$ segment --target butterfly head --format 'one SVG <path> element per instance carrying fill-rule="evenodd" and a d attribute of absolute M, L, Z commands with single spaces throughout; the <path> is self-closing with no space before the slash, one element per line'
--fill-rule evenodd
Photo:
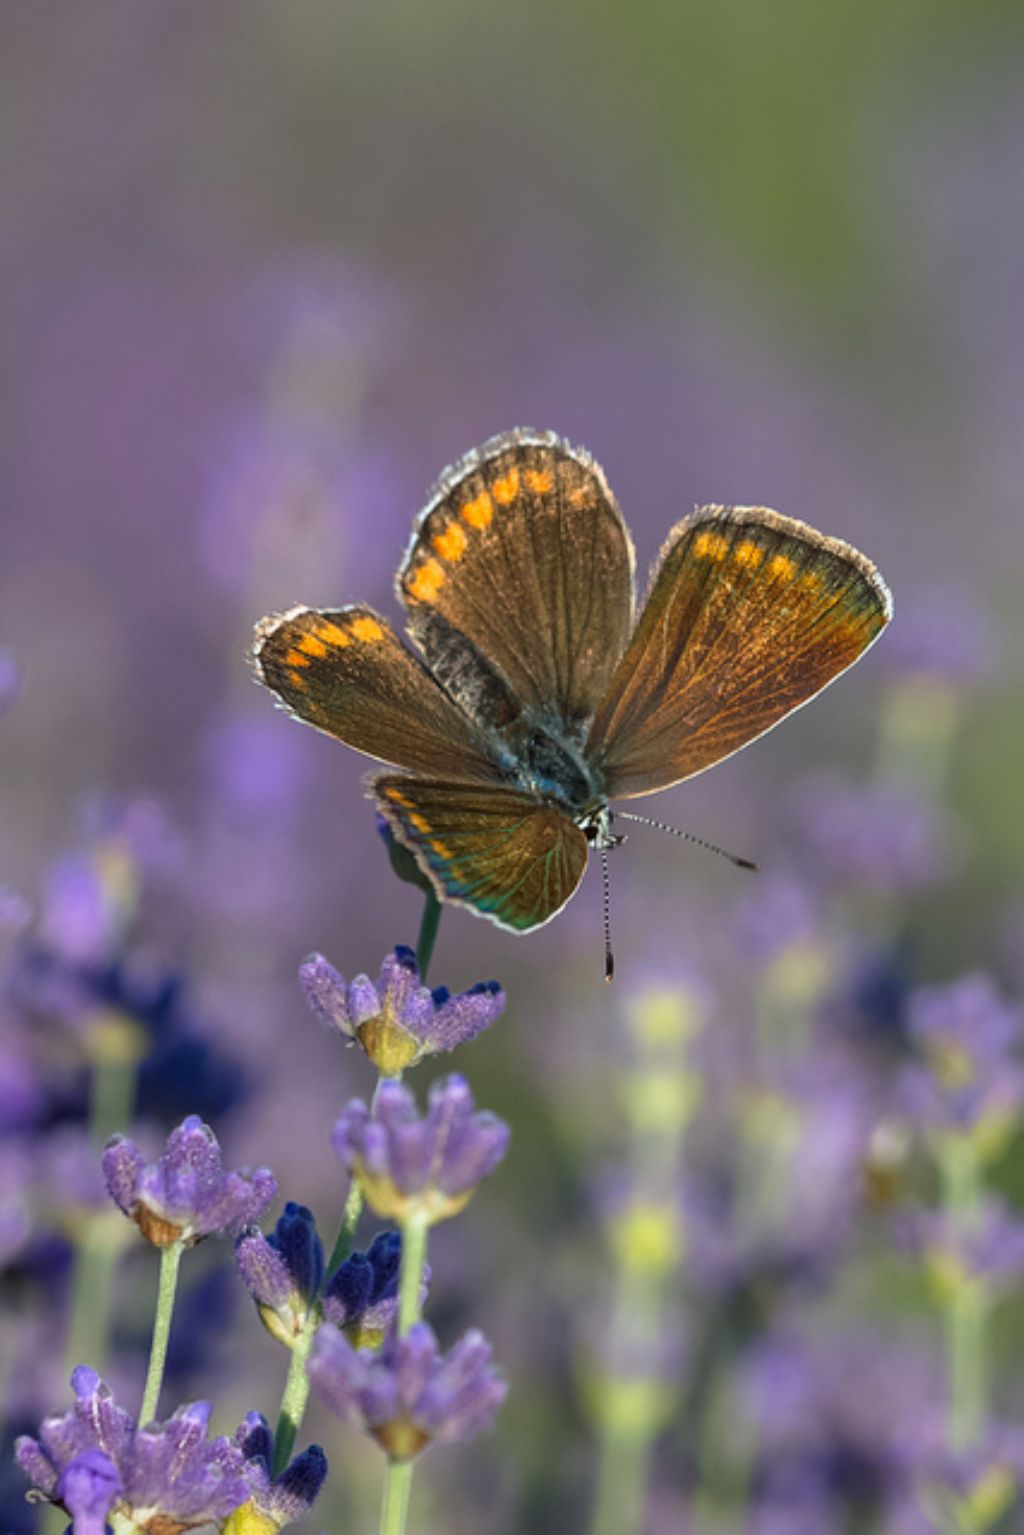
<path fill-rule="evenodd" d="M 602 851 L 622 844 L 626 839 L 625 835 L 616 833 L 612 830 L 613 814 L 606 802 L 601 802 L 588 809 L 577 822 L 590 848 L 596 851 Z"/>

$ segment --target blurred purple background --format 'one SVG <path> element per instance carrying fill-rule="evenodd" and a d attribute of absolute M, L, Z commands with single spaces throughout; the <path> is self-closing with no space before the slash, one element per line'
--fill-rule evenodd
<path fill-rule="evenodd" d="M 0 6 L 0 337 L 0 645 L 11 669 L 0 744 L 0 875 L 13 947 L 56 922 L 64 952 L 81 938 L 87 899 L 58 893 L 54 861 L 97 846 L 96 803 L 149 805 L 150 830 L 128 858 L 142 887 L 131 961 L 183 977 L 198 1030 L 247 1088 L 219 1128 L 233 1157 L 271 1163 L 287 1196 L 311 1203 L 329 1228 L 343 1192 L 326 1133 L 346 1098 L 370 1087 L 366 1061 L 316 1030 L 294 982 L 299 959 L 321 948 L 346 975 L 375 968 L 395 941 L 415 942 L 420 896 L 392 878 L 361 789 L 362 761 L 276 712 L 245 664 L 252 623 L 289 604 L 369 601 L 396 618 L 391 582 L 416 512 L 441 467 L 500 429 L 549 426 L 590 449 L 607 470 L 647 569 L 669 527 L 696 502 L 765 503 L 851 541 L 877 561 L 896 596 L 895 624 L 867 662 L 752 751 L 643 808 L 761 862 L 759 893 L 730 867 L 637 827 L 612 866 L 619 997 L 602 987 L 599 883 L 593 871 L 569 911 L 537 936 L 519 940 L 457 910 L 445 914 L 431 979 L 458 988 L 497 974 L 510 995 L 507 1016 L 457 1063 L 512 1125 L 518 1155 L 433 1252 L 438 1316 L 490 1326 L 513 1371 L 500 1528 L 553 1528 L 588 1454 L 562 1360 L 546 1407 L 565 1462 L 543 1470 L 531 1410 L 590 1232 L 597 1164 L 607 1157 L 621 999 L 658 976 L 702 978 L 718 1001 L 708 1081 L 730 1080 L 754 1017 L 737 951 L 757 963 L 786 943 L 829 950 L 831 1018 L 893 1018 L 904 990 L 985 966 L 1007 985 L 1024 979 L 1021 924 L 1024 572 L 1021 244 L 1024 235 L 1019 13 L 958 0 L 766 8 L 591 5 L 349 4 L 334 0 Z M 274 1401 L 276 1365 L 246 1312 L 227 1343 L 225 1418 Z M 470 1530 L 488 1472 L 461 1465 L 442 1528 Z M 518 1280 L 542 1266 L 525 1343 Z M 34 1031 L 10 1008 L 12 1061 Z M 750 1361 L 752 1397 L 776 1355 Z M 667 1471 L 665 1530 L 680 1529 Z"/>

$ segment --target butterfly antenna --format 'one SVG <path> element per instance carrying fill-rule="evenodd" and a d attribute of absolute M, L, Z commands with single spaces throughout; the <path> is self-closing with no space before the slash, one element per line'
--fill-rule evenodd
<path fill-rule="evenodd" d="M 752 861 L 729 852 L 722 848 L 688 832 L 649 817 L 616 810 L 615 818 L 635 822 L 669 833 L 726 859 L 738 867 L 755 871 L 759 867 Z"/>
<path fill-rule="evenodd" d="M 601 848 L 601 857 L 603 893 L 603 919 L 605 962 L 605 983 L 611 983 L 614 975 L 614 960 L 611 941 L 610 906 L 610 881 L 607 849 Z"/>

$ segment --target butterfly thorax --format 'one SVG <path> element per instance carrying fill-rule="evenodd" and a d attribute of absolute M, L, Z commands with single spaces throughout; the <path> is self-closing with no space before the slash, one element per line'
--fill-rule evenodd
<path fill-rule="evenodd" d="M 511 781 L 518 787 L 567 814 L 582 830 L 591 844 L 598 847 L 611 846 L 615 840 L 611 832 L 611 815 L 603 782 L 594 765 L 587 761 L 581 742 L 572 734 L 556 725 L 523 719 L 520 730 L 505 737 L 505 760 Z"/>
<path fill-rule="evenodd" d="M 490 738 L 498 764 L 507 782 L 563 810 L 582 827 L 606 802 L 605 783 L 583 751 L 588 721 L 568 722 L 550 710 L 541 715 L 521 701 L 495 665 L 455 627 L 435 611 L 420 615 L 416 635 L 434 674 L 449 694 Z"/>

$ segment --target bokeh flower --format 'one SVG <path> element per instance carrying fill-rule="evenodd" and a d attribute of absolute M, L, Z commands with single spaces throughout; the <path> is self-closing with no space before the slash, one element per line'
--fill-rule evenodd
<path fill-rule="evenodd" d="M 464 1078 L 455 1074 L 431 1085 L 428 1113 L 421 1117 L 412 1093 L 399 1083 L 384 1080 L 370 1109 L 360 1100 L 351 1100 L 334 1127 L 332 1144 L 360 1185 L 368 1202 L 380 1217 L 403 1222 L 413 1211 L 431 1223 L 453 1216 L 465 1207 L 477 1186 L 495 1169 L 505 1155 L 509 1138 L 509 1128 L 493 1114 L 475 1111 L 471 1092 Z"/>
<path fill-rule="evenodd" d="M 311 955 L 300 968 L 300 983 L 313 1014 L 360 1044 L 383 1076 L 395 1076 L 427 1055 L 451 1051 L 488 1028 L 505 1008 L 505 994 L 496 981 L 478 983 L 467 991 L 453 995 L 444 986 L 430 990 L 421 984 L 413 950 L 399 944 L 383 961 L 376 985 L 364 974 L 347 983 L 320 953 Z"/>
<path fill-rule="evenodd" d="M 936 682 L 958 687 L 971 687 L 986 681 L 992 672 L 994 647 L 991 619 L 967 588 L 962 586 L 932 585 L 900 593 L 899 617 L 880 652 L 880 665 L 891 675 Z"/>
<path fill-rule="evenodd" d="M 944 1208 L 904 1212 L 896 1218 L 896 1231 L 903 1245 L 923 1259 L 927 1275 L 938 1291 L 949 1293 L 979 1280 L 984 1282 L 986 1293 L 992 1300 L 1024 1274 L 1024 1222 L 1000 1199 L 988 1195 L 978 1207 L 967 1214 Z"/>
<path fill-rule="evenodd" d="M 276 1181 L 266 1167 L 252 1172 L 223 1172 L 220 1147 L 212 1130 L 193 1114 L 169 1135 L 164 1152 L 157 1162 L 147 1164 L 140 1149 L 127 1137 L 113 1136 L 103 1155 L 103 1167 L 110 1195 L 125 1214 L 135 1221 L 147 1241 L 160 1248 L 181 1242 L 190 1247 L 209 1234 L 225 1234 L 259 1218 L 277 1194 Z"/>
<path fill-rule="evenodd" d="M 4 715 L 16 698 L 19 690 L 20 682 L 20 675 L 12 654 L 4 647 L 0 646 L 0 718 Z"/>
<path fill-rule="evenodd" d="M 969 1132 L 999 1146 L 1011 1128 L 1024 1101 L 1024 1073 L 1018 1055 L 1024 1024 L 1019 1010 L 1004 1001 L 989 978 L 978 972 L 948 984 L 920 988 L 910 996 L 906 1011 L 907 1029 L 921 1059 L 903 1070 L 900 1093 L 907 1113 L 914 1123 L 932 1132 Z"/>
<path fill-rule="evenodd" d="M 878 782 L 860 786 L 825 773 L 803 778 L 792 798 L 793 814 L 807 863 L 818 877 L 888 895 L 905 894 L 932 885 L 948 871 L 951 858 L 951 831 L 943 812 L 931 799 L 907 785 Z"/>
<path fill-rule="evenodd" d="M 309 1367 L 310 1378 L 320 1399 L 334 1414 L 372 1436 L 393 1462 L 416 1457 L 429 1443 L 467 1441 L 490 1424 L 508 1388 L 491 1363 L 491 1348 L 480 1332 L 470 1331 L 445 1355 L 441 1355 L 433 1330 L 420 1322 L 402 1337 L 391 1336 L 379 1350 L 355 1349 L 337 1329 L 326 1325 L 318 1333 Z"/>

